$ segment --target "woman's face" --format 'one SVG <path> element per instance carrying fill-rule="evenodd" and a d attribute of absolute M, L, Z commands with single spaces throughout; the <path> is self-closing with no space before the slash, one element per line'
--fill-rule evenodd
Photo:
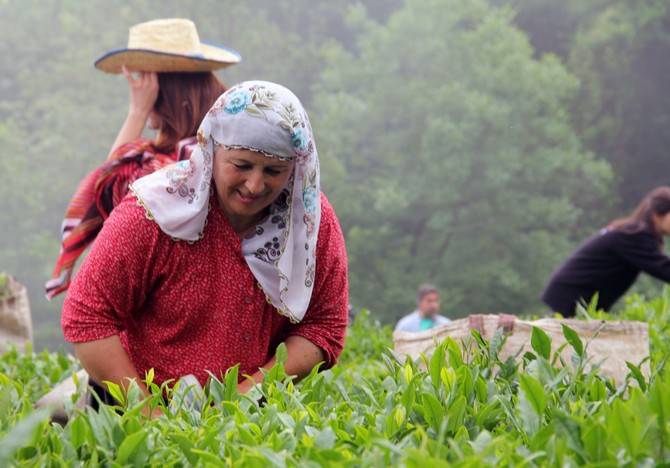
<path fill-rule="evenodd" d="M 293 170 L 293 162 L 270 158 L 260 153 L 245 149 L 227 149 L 220 146 L 215 152 L 213 164 L 213 174 L 220 206 L 232 221 L 255 222 L 259 216 L 278 196 L 286 185 Z"/>
<path fill-rule="evenodd" d="M 663 236 L 670 236 L 670 212 L 663 215 L 653 215 L 654 219 L 655 226 L 658 233 Z"/>

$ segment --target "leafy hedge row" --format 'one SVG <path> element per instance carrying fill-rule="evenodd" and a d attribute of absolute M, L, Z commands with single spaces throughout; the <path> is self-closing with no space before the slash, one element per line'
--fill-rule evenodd
<path fill-rule="evenodd" d="M 588 346 L 564 329 L 575 356 L 562 367 L 557 355 L 551 353 L 547 336 L 534 329 L 533 351 L 516 362 L 497 359 L 502 337 L 486 342 L 475 333 L 467 344 L 446 340 L 431 357 L 417 363 L 396 361 L 386 348 L 391 345 L 390 330 L 373 321 L 367 313 L 362 314 L 350 330 L 347 347 L 338 366 L 323 373 L 314 372 L 297 386 L 287 379 L 281 364 L 270 370 L 264 383 L 242 397 L 236 391 L 237 370 L 232 368 L 221 381 L 213 380 L 206 390 L 207 403 L 199 409 L 187 403 L 157 419 L 148 420 L 140 414 L 142 405 L 149 404 L 163 408 L 161 389 L 153 385 L 154 397 L 142 402 L 135 387 L 118 406 L 76 412 L 65 427 L 49 422 L 46 413 L 32 411 L 32 403 L 52 385 L 77 366 L 73 360 L 60 354 L 7 352 L 0 361 L 0 465 L 39 466 L 323 466 L 385 466 L 392 463 L 408 466 L 554 465 L 597 464 L 601 466 L 652 464 L 669 459 L 670 377 L 663 369 L 668 353 L 666 341 L 670 294 L 649 302 L 633 298 L 623 317 L 649 320 L 652 345 L 652 376 L 646 380 L 633 362 L 627 384 L 618 387 L 587 368 Z"/>

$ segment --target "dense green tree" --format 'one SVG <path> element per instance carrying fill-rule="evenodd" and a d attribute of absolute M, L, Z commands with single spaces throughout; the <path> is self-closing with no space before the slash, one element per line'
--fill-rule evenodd
<path fill-rule="evenodd" d="M 564 59 L 569 56 L 577 33 L 580 29 L 590 24 L 597 15 L 610 4 L 620 0 L 590 0 L 586 2 L 579 0 L 564 0 L 560 1 L 548 0 L 491 0 L 492 5 L 509 7 L 514 13 L 514 23 L 526 33 L 537 55 L 542 55 L 546 53 L 553 53 Z"/>
<path fill-rule="evenodd" d="M 536 60 L 525 36 L 516 29 L 507 10 L 492 9 L 483 1 L 439 0 L 410 0 L 384 24 L 374 24 L 359 10 L 358 21 L 367 25 L 355 52 L 333 51 L 333 64 L 327 69 L 317 96 L 318 128 L 324 159 L 341 174 L 333 188 L 336 207 L 345 227 L 351 260 L 353 298 L 392 318 L 412 307 L 414 289 L 420 281 L 432 281 L 443 287 L 447 313 L 455 317 L 474 312 L 519 312 L 540 309 L 536 299 L 549 273 L 569 247 L 571 238 L 592 229 L 582 223 L 582 208 L 601 202 L 611 178 L 609 166 L 583 150 L 569 119 L 568 105 L 577 90 L 577 82 L 553 56 Z"/>
<path fill-rule="evenodd" d="M 614 0 L 593 0 L 586 2 L 575 0 L 556 1 L 550 0 L 493 0 L 498 4 L 505 5 L 515 12 L 515 23 L 526 32 L 538 55 L 553 52 L 564 60 L 568 68 L 580 80 L 580 90 L 571 108 L 577 130 L 586 147 L 600 157 L 610 162 L 615 170 L 617 211 L 627 210 L 634 206 L 642 195 L 657 185 L 667 184 L 670 161 L 666 155 L 670 133 L 666 130 L 670 117 L 670 99 L 665 92 L 667 77 L 670 71 L 670 4 L 665 0 L 642 1 Z"/>
<path fill-rule="evenodd" d="M 623 1 L 613 2 L 599 13 L 590 24 L 577 34 L 569 59 L 570 67 L 578 77 L 582 85 L 574 109 L 575 120 L 585 143 L 597 154 L 610 161 L 617 175 L 617 192 L 621 199 L 620 209 L 631 209 L 646 192 L 659 185 L 668 185 L 670 178 L 670 159 L 667 154 L 670 143 L 670 96 L 667 92 L 667 81 L 670 74 L 670 4 L 664 0 L 655 0 L 646 2 Z"/>

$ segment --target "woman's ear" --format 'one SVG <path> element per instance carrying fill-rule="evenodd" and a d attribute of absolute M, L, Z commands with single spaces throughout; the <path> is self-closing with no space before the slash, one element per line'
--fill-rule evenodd
<path fill-rule="evenodd" d="M 151 130 L 161 131 L 162 123 L 160 118 L 154 110 L 152 110 L 149 115 L 148 119 L 147 120 L 147 127 Z"/>

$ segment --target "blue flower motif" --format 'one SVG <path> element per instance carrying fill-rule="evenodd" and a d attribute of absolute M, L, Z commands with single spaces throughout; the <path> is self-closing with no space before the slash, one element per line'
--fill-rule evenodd
<path fill-rule="evenodd" d="M 167 176 L 171 184 L 175 186 L 181 183 L 185 180 L 191 175 L 192 169 L 191 164 L 193 163 L 189 160 L 183 160 L 174 164 L 171 169 L 167 172 Z"/>
<path fill-rule="evenodd" d="M 314 214 L 316 211 L 317 196 L 317 192 L 315 187 L 306 187 L 303 191 L 303 202 L 306 212 L 309 213 Z"/>
<path fill-rule="evenodd" d="M 230 114 L 236 114 L 246 109 L 252 102 L 251 94 L 245 89 L 241 89 L 231 93 L 231 94 L 227 96 L 224 108 L 225 111 Z"/>
<path fill-rule="evenodd" d="M 304 151 L 308 147 L 307 135 L 304 129 L 300 127 L 293 129 L 291 136 L 291 142 L 294 149 Z"/>

